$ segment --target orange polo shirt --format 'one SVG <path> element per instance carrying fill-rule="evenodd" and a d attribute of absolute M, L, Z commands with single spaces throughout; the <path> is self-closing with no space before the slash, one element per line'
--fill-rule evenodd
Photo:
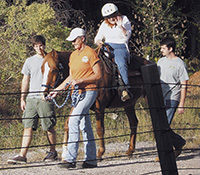
<path fill-rule="evenodd" d="M 88 46 L 87 46 L 80 52 L 77 50 L 76 50 L 71 54 L 70 59 L 69 65 L 71 73 L 72 79 L 79 79 L 91 76 L 93 73 L 94 75 L 93 69 L 92 67 L 100 60 L 98 57 L 98 56 L 94 50 Z M 88 90 L 97 90 L 96 87 L 96 83 L 94 84 L 81 84 L 80 83 L 79 88 L 83 89 L 87 91 Z"/>

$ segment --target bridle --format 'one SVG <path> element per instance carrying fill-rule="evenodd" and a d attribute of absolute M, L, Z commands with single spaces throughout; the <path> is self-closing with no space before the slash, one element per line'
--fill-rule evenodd
<path fill-rule="evenodd" d="M 60 80 L 63 80 L 64 76 L 63 74 L 64 74 L 63 70 L 64 72 L 64 68 L 62 64 L 63 63 L 59 63 L 57 67 L 59 71 L 58 76 L 56 79 L 56 80 L 53 86 L 46 85 L 42 84 L 42 87 L 45 87 L 49 89 L 47 90 L 53 89 L 57 87 Z"/>

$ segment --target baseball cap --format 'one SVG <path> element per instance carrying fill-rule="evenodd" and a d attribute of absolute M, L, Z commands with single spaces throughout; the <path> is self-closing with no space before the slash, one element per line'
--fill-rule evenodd
<path fill-rule="evenodd" d="M 77 37 L 81 36 L 85 36 L 85 31 L 83 29 L 79 28 L 74 28 L 70 33 L 69 37 L 66 38 L 66 40 L 71 41 L 75 40 Z"/>

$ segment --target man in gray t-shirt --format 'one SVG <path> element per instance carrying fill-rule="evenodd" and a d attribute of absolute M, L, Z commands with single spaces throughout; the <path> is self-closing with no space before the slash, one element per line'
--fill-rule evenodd
<path fill-rule="evenodd" d="M 157 64 L 160 76 L 161 85 L 163 94 L 164 101 L 166 109 L 166 113 L 169 125 L 171 124 L 171 123 L 177 108 L 178 114 L 182 114 L 184 111 L 184 106 L 186 95 L 187 80 L 189 79 L 185 63 L 178 57 L 175 54 L 176 43 L 174 39 L 175 38 L 169 37 L 163 39 L 160 43 L 161 47 L 161 52 L 163 56 L 158 62 Z M 171 133 L 173 145 L 175 149 L 174 153 L 176 158 L 181 154 L 182 147 L 186 144 L 186 141 L 179 135 L 172 131 Z"/>
<path fill-rule="evenodd" d="M 22 141 L 22 145 L 21 149 L 20 154 L 6 161 L 10 164 L 20 164 L 28 162 L 26 157 L 28 149 L 32 139 L 32 135 L 33 131 L 37 129 L 38 120 L 41 120 L 42 129 L 47 132 L 47 135 L 50 146 L 50 151 L 44 159 L 44 161 L 54 160 L 57 159 L 57 153 L 55 149 L 56 141 L 56 133 L 54 128 L 56 121 L 53 103 L 49 102 L 43 101 L 40 94 L 42 82 L 42 75 L 41 68 L 43 61 L 42 52 L 40 51 L 45 49 L 45 39 L 42 35 L 37 35 L 32 38 L 33 47 L 36 52 L 34 56 L 27 58 L 23 66 L 22 71 L 23 77 L 21 85 L 21 109 L 23 112 L 23 119 L 24 131 Z M 26 95 L 27 97 L 25 101 Z"/>
<path fill-rule="evenodd" d="M 186 86 L 187 82 L 189 79 L 185 63 L 178 57 L 174 54 L 174 52 L 175 48 L 168 46 L 165 42 L 170 42 L 170 40 L 168 41 L 168 37 L 167 39 L 162 41 L 163 43 L 165 44 L 161 43 L 161 51 L 164 57 L 160 59 L 159 60 L 157 64 L 159 72 L 163 95 L 165 103 L 167 102 L 165 101 L 175 101 L 179 104 L 178 105 L 173 107 L 178 107 L 178 113 L 181 114 L 184 112 L 184 105 L 186 94 Z M 171 116 L 167 115 L 168 119 L 168 122 L 170 125 L 174 115 Z"/>
<path fill-rule="evenodd" d="M 181 88 L 182 90 L 181 84 L 186 84 L 186 81 L 189 79 L 185 63 L 178 57 L 174 58 L 175 59 L 170 59 L 166 57 L 164 57 L 160 59 L 159 60 L 157 64 L 157 65 L 159 69 L 161 83 L 163 94 L 164 100 L 175 100 L 179 102 L 181 98 Z"/>
<path fill-rule="evenodd" d="M 39 92 L 41 91 L 42 77 L 41 66 L 43 62 L 43 57 L 37 54 L 31 57 L 27 58 L 23 66 L 21 73 L 25 76 L 31 77 L 29 81 L 29 95 L 28 93 L 27 98 L 41 98 L 41 94 Z"/>

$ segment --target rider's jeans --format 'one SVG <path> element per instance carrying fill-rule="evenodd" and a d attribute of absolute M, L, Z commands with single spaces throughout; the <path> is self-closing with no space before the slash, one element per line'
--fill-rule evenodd
<path fill-rule="evenodd" d="M 62 155 L 63 159 L 69 162 L 75 162 L 78 154 L 78 150 L 80 137 L 80 131 L 81 129 L 84 146 L 84 153 L 85 153 L 84 157 L 84 161 L 85 161 L 90 164 L 97 164 L 96 157 L 96 147 L 94 139 L 94 137 L 89 114 L 89 110 L 95 100 L 97 95 L 97 91 L 85 91 L 87 92 L 82 92 L 86 94 L 85 95 L 84 99 L 78 102 L 77 106 L 73 109 L 73 111 L 70 115 L 68 126 L 69 128 L 69 135 L 68 139 L 67 152 L 63 151 Z"/>
<path fill-rule="evenodd" d="M 124 81 L 125 85 L 128 85 L 129 84 L 128 75 L 128 60 L 130 56 L 130 55 L 125 44 L 121 44 L 107 43 L 108 44 L 114 49 L 114 58 L 115 62 L 117 65 L 123 81 Z"/>

